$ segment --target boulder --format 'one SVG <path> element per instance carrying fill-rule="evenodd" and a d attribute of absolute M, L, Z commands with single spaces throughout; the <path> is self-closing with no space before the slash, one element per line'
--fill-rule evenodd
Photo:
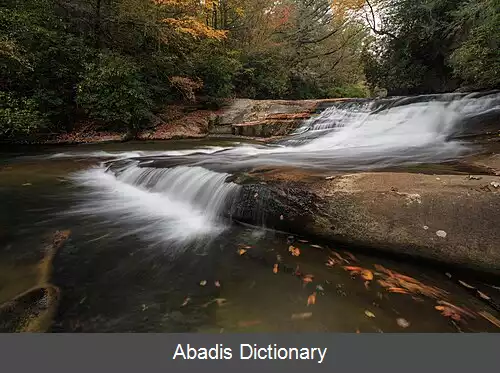
<path fill-rule="evenodd" d="M 268 227 L 325 240 L 329 242 L 357 246 L 394 254 L 433 261 L 466 268 L 500 274 L 500 177 L 485 175 L 474 177 L 466 175 L 432 175 L 389 172 L 342 174 L 327 176 L 287 170 L 280 172 L 275 170 L 243 175 L 234 181 L 243 183 L 241 196 L 233 206 L 231 213 L 234 219 L 249 223 L 264 224 Z"/>

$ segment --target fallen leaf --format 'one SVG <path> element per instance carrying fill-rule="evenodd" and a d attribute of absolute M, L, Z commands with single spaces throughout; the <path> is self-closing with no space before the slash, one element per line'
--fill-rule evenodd
<path fill-rule="evenodd" d="M 250 321 L 244 321 L 238 322 L 238 326 L 241 327 L 248 327 L 257 325 L 261 324 L 261 321 L 259 320 L 254 320 Z"/>
<path fill-rule="evenodd" d="M 397 288 L 391 287 L 393 288 L 389 288 L 388 291 L 392 293 L 407 294 L 409 294 L 410 293 L 406 290 L 402 288 Z"/>
<path fill-rule="evenodd" d="M 310 274 L 306 275 L 303 278 L 303 282 L 306 283 L 311 283 L 313 280 L 314 276 L 312 275 L 308 275 Z"/>
<path fill-rule="evenodd" d="M 225 298 L 217 298 L 216 297 L 215 302 L 220 306 L 224 305 L 227 301 Z"/>
<path fill-rule="evenodd" d="M 356 262 L 358 262 L 357 258 L 351 253 L 346 251 L 344 253 L 352 260 Z"/>
<path fill-rule="evenodd" d="M 307 302 L 307 306 L 312 305 L 314 305 L 316 302 L 316 292 L 313 293 L 308 297 Z"/>
<path fill-rule="evenodd" d="M 470 289 L 474 289 L 476 288 L 472 286 L 464 282 L 465 281 L 458 280 L 459 283 L 464 286 Z"/>
<path fill-rule="evenodd" d="M 290 253 L 291 251 L 292 256 L 300 256 L 300 252 L 299 248 L 298 248 L 291 246 L 289 248 Z"/>
<path fill-rule="evenodd" d="M 448 302 L 440 300 L 441 301 L 438 301 L 439 304 L 452 309 L 455 310 L 455 311 L 468 316 L 472 318 L 475 318 L 475 316 L 471 311 L 464 308 L 459 307 L 452 304 Z"/>
<path fill-rule="evenodd" d="M 329 257 L 327 262 L 325 264 L 326 266 L 331 267 L 332 267 L 338 263 L 333 258 Z"/>
<path fill-rule="evenodd" d="M 216 287 L 220 287 L 221 286 L 219 281 L 217 279 L 214 283 Z"/>
<path fill-rule="evenodd" d="M 358 329 L 356 329 L 356 334 L 360 334 L 360 330 Z"/>
<path fill-rule="evenodd" d="M 239 248 L 238 253 L 240 256 L 245 254 L 247 251 L 246 249 L 240 249 Z"/>
<path fill-rule="evenodd" d="M 310 241 L 306 240 L 299 240 L 299 242 L 303 243 L 307 243 Z"/>
<path fill-rule="evenodd" d="M 500 320 L 495 317 L 489 313 L 485 311 L 479 311 L 478 314 L 499 328 L 500 328 Z"/>
<path fill-rule="evenodd" d="M 343 262 L 350 263 L 345 259 L 338 253 L 332 250 L 333 255 L 337 257 L 337 260 L 338 258 L 340 262 Z"/>
<path fill-rule="evenodd" d="M 366 281 L 365 280 L 364 285 L 367 290 L 369 290 L 369 287 L 370 281 Z"/>
<path fill-rule="evenodd" d="M 410 324 L 406 319 L 402 318 L 399 318 L 396 320 L 398 325 L 399 326 L 403 328 L 406 328 L 410 326 Z"/>
<path fill-rule="evenodd" d="M 33 184 L 29 183 L 26 183 L 22 184 L 22 186 L 30 186 Z"/>
<path fill-rule="evenodd" d="M 244 245 L 243 244 L 238 246 L 242 249 L 243 249 L 247 250 L 252 248 L 252 246 Z"/>
<path fill-rule="evenodd" d="M 489 296 L 478 290 L 477 291 L 478 295 L 482 298 L 486 300 L 490 300 L 491 298 Z"/>
<path fill-rule="evenodd" d="M 324 291 L 324 287 L 323 289 L 322 285 L 318 284 L 316 287 L 316 290 L 320 291 Z"/>
<path fill-rule="evenodd" d="M 364 311 L 366 312 L 364 312 L 366 316 L 371 318 L 375 318 L 375 315 L 371 312 L 367 310 Z"/>
<path fill-rule="evenodd" d="M 291 319 L 294 320 L 299 320 L 306 319 L 312 317 L 312 312 L 305 312 L 307 313 L 293 314 L 292 313 Z"/>
<path fill-rule="evenodd" d="M 284 216 L 282 215 L 280 215 L 280 220 L 284 220 Z"/>
<path fill-rule="evenodd" d="M 274 264 L 273 269 L 273 273 L 276 274 L 278 273 L 278 264 Z"/>
<path fill-rule="evenodd" d="M 435 309 L 439 311 L 444 311 L 445 309 L 445 307 L 443 306 L 435 306 Z"/>
<path fill-rule="evenodd" d="M 202 280 L 202 282 L 201 280 L 199 284 L 202 286 L 204 286 L 208 283 L 207 282 L 206 280 Z"/>
<path fill-rule="evenodd" d="M 363 271 L 363 268 L 359 267 L 351 266 L 343 266 L 344 269 L 348 271 L 354 271 L 359 272 Z"/>
<path fill-rule="evenodd" d="M 185 299 L 181 306 L 182 307 L 186 306 L 190 301 L 191 299 L 192 298 L 189 297 L 185 298 Z"/>
<path fill-rule="evenodd" d="M 373 273 L 369 270 L 362 270 L 361 273 L 362 278 L 367 281 L 369 281 L 373 280 Z"/>
<path fill-rule="evenodd" d="M 323 249 L 322 246 L 313 244 L 309 245 L 314 248 Z"/>

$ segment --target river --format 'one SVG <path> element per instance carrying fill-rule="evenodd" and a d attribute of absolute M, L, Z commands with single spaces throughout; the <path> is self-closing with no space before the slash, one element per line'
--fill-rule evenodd
<path fill-rule="evenodd" d="M 495 323 L 497 313 L 498 279 L 488 279 L 487 283 L 471 274 L 458 274 L 450 270 L 357 252 L 349 247 L 330 246 L 312 238 L 232 222 L 220 212 L 238 196 L 238 185 L 226 181 L 229 174 L 237 169 L 262 165 L 287 165 L 335 170 L 375 169 L 451 161 L 470 150 L 468 145 L 450 137 L 467 105 L 462 101 L 451 108 L 438 102 L 399 107 L 380 116 L 369 119 L 363 110 L 326 111 L 306 124 L 287 140 L 267 146 L 224 140 L 203 140 L 45 147 L 4 151 L 0 159 L 0 304 L 35 286 L 43 251 L 54 232 L 69 230 L 69 239 L 55 258 L 51 282 L 60 289 L 61 296 L 49 330 L 53 332 L 206 332 L 213 333 L 257 331 L 380 332 L 492 332 L 499 330 Z M 495 96 L 475 103 L 474 110 L 490 111 L 499 99 Z M 2 312 L 3 324 L 9 313 Z"/>

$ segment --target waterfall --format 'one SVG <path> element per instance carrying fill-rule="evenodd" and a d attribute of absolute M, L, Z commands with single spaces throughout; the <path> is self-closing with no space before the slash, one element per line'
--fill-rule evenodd
<path fill-rule="evenodd" d="M 334 171 L 368 170 L 422 163 L 436 163 L 454 160 L 470 151 L 470 145 L 456 138 L 487 120 L 496 123 L 500 120 L 500 93 L 485 93 L 481 94 L 455 94 L 397 98 L 378 100 L 360 100 L 334 104 L 312 119 L 308 120 L 287 138 L 269 145 L 239 145 L 228 148 L 212 148 L 185 150 L 177 152 L 123 153 L 114 156 L 115 160 L 96 168 L 75 175 L 74 181 L 85 188 L 86 200 L 75 212 L 91 215 L 96 214 L 107 216 L 109 221 L 117 220 L 131 222 L 134 227 L 129 233 L 139 234 L 148 239 L 181 243 L 215 236 L 225 228 L 221 214 L 238 195 L 239 186 L 227 180 L 231 174 L 256 166 L 286 166 L 315 168 Z"/>
<path fill-rule="evenodd" d="M 85 187 L 83 203 L 71 212 L 90 216 L 97 215 L 108 217 L 108 222 L 119 221 L 131 222 L 133 227 L 127 234 L 137 234 L 153 242 L 167 241 L 180 244 L 195 240 L 200 240 L 215 236 L 226 228 L 222 220 L 223 209 L 238 195 L 239 186 L 231 182 L 225 182 L 228 174 L 212 172 L 200 167 L 177 167 L 164 169 L 143 167 L 136 162 L 131 162 L 117 173 L 103 166 L 75 174 L 72 180 L 79 185 Z"/>

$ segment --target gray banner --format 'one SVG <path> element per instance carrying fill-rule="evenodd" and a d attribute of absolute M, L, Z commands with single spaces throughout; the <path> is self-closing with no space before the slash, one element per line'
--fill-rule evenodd
<path fill-rule="evenodd" d="M 303 372 L 308 370 L 331 372 L 369 372 L 376 371 L 405 373 L 414 372 L 498 372 L 500 360 L 499 350 L 500 334 L 466 334 L 456 335 L 438 334 L 259 334 L 237 334 L 219 335 L 197 334 L 38 334 L 5 334 L 0 336 L 1 365 L 4 372 L 25 372 L 43 371 L 71 373 L 82 372 L 88 373 L 103 372 L 191 372 L 238 370 L 238 373 L 247 372 Z M 197 355 L 195 359 L 183 359 L 183 353 L 185 357 Z M 215 359 L 198 359 L 209 355 Z"/>

